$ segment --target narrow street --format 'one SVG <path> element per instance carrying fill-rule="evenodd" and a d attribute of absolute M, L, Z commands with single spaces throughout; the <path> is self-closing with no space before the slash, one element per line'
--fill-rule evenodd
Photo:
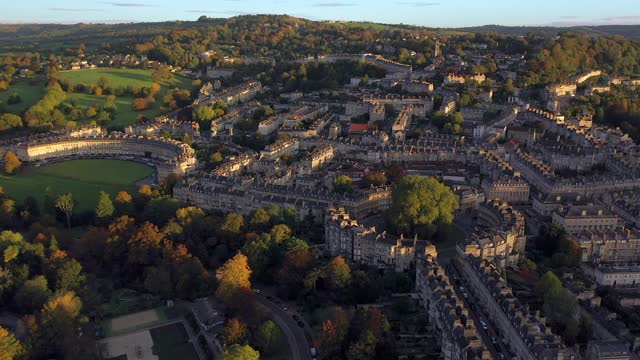
<path fill-rule="evenodd" d="M 444 268 L 455 281 L 455 291 L 469 309 L 471 318 L 474 322 L 479 333 L 492 355 L 496 359 L 511 359 L 512 355 L 508 351 L 508 346 L 504 343 L 502 338 L 498 333 L 491 322 L 483 311 L 481 307 L 469 301 L 473 299 L 473 296 L 470 292 L 466 283 L 461 275 L 453 265 L 449 264 Z M 483 327 L 482 322 L 486 323 L 486 329 Z"/>

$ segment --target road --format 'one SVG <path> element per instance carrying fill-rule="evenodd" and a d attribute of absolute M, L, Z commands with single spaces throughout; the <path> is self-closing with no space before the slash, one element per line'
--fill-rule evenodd
<path fill-rule="evenodd" d="M 476 325 L 478 332 L 494 358 L 495 359 L 501 359 L 500 355 L 507 359 L 511 359 L 512 357 L 508 351 L 509 348 L 503 343 L 503 339 L 499 336 L 492 323 L 490 322 L 480 306 L 477 306 L 472 302 L 473 296 L 463 278 L 453 264 L 449 264 L 445 269 L 454 280 L 455 284 L 455 290 L 458 295 L 463 301 L 468 309 L 470 310 L 469 314 Z M 482 329 L 481 320 L 487 325 L 487 329 Z M 463 296 L 465 292 L 469 296 L 467 297 Z M 496 344 L 492 343 L 495 338 Z"/>
<path fill-rule="evenodd" d="M 311 360 L 309 341 L 307 339 L 306 329 L 309 325 L 305 325 L 305 329 L 299 327 L 297 323 L 288 312 L 284 310 L 281 306 L 269 300 L 263 295 L 257 294 L 256 298 L 256 302 L 264 308 L 265 308 L 273 315 L 273 319 L 280 327 L 283 331 L 287 339 L 292 355 L 292 360 Z"/>

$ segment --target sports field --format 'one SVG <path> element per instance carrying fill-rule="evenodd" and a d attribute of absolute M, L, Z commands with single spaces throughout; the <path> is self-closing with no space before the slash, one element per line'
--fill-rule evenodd
<path fill-rule="evenodd" d="M 44 95 L 45 89 L 44 81 L 33 80 L 33 84 L 31 79 L 18 79 L 6 91 L 0 91 L 0 99 L 7 112 L 16 114 L 20 114 L 20 113 L 34 104 Z M 23 99 L 20 103 L 9 105 L 7 102 L 9 97 L 15 94 L 18 95 Z"/>
<path fill-rule="evenodd" d="M 67 192 L 71 192 L 77 203 L 77 210 L 82 211 L 94 209 L 97 202 L 100 190 L 111 194 L 112 198 L 120 191 L 124 190 L 134 194 L 137 188 L 136 182 L 147 177 L 153 173 L 154 169 L 146 165 L 133 162 L 117 160 L 73 160 L 48 165 L 36 168 L 26 168 L 17 175 L 13 176 L 0 175 L 0 184 L 8 194 L 20 203 L 28 196 L 33 196 L 37 198 L 41 207 L 46 196 L 54 197 Z"/>

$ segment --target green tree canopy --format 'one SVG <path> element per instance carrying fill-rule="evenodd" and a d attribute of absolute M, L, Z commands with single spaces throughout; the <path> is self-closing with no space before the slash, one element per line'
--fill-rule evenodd
<path fill-rule="evenodd" d="M 100 191 L 98 202 L 95 211 L 96 217 L 99 219 L 105 219 L 109 218 L 114 215 L 115 208 L 113 203 L 108 193 L 104 192 L 105 191 Z"/>
<path fill-rule="evenodd" d="M 259 327 L 256 339 L 259 348 L 263 354 L 267 355 L 274 354 L 278 349 L 281 345 L 283 340 L 283 335 L 281 331 L 277 325 L 271 320 L 267 320 Z"/>
<path fill-rule="evenodd" d="M 234 344 L 226 349 L 219 357 L 220 360 L 259 360 L 261 354 L 248 345 L 242 345 Z"/>
<path fill-rule="evenodd" d="M 353 185 L 352 181 L 350 177 L 344 175 L 340 175 L 335 178 L 333 185 L 334 191 L 335 191 L 341 194 L 347 193 L 351 191 Z"/>
<path fill-rule="evenodd" d="M 13 151 L 6 151 L 3 157 L 4 165 L 4 170 L 6 174 L 11 175 L 15 173 L 22 165 L 22 163 L 17 156 Z"/>
<path fill-rule="evenodd" d="M 405 233 L 413 233 L 418 231 L 422 227 L 440 223 L 451 223 L 454 217 L 454 213 L 458 208 L 458 199 L 451 189 L 434 178 L 426 178 L 419 176 L 406 176 L 394 187 L 392 197 L 392 205 L 388 213 L 388 218 L 398 232 Z"/>
<path fill-rule="evenodd" d="M 0 359 L 6 360 L 10 360 L 17 359 L 24 353 L 24 348 L 18 339 L 17 340 L 13 334 L 3 327 L 0 327 Z"/>

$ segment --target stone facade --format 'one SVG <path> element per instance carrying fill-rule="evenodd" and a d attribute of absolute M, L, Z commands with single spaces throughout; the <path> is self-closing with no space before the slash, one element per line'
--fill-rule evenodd
<path fill-rule="evenodd" d="M 435 246 L 427 245 L 424 256 L 418 256 L 416 266 L 416 293 L 420 304 L 428 313 L 428 322 L 434 326 L 436 331 L 436 338 L 440 341 L 442 358 L 447 360 L 472 359 L 488 360 L 493 359 L 486 345 L 478 333 L 476 325 L 469 315 L 470 311 L 457 293 L 453 282 L 438 261 Z"/>
<path fill-rule="evenodd" d="M 343 209 L 328 209 L 328 215 L 325 222 L 325 242 L 330 256 L 341 256 L 353 262 L 362 263 L 382 269 L 391 269 L 399 272 L 409 270 L 415 261 L 416 251 L 416 240 L 389 235 L 384 232 L 380 233 L 376 231 L 375 227 L 366 228 L 355 219 L 351 219 L 349 214 Z"/>
<path fill-rule="evenodd" d="M 195 168 L 197 164 L 195 152 L 190 146 L 177 141 L 161 138 L 125 135 L 120 133 L 88 137 L 53 136 L 19 144 L 16 149 L 16 153 L 22 161 L 41 161 L 55 158 L 90 157 L 102 156 L 129 157 L 153 162 L 157 168 L 159 180 L 173 173 L 183 176 Z"/>
<path fill-rule="evenodd" d="M 498 201 L 489 201 L 482 204 L 478 207 L 478 225 L 488 228 L 490 230 L 483 230 L 479 229 L 457 246 L 459 254 L 464 255 L 470 255 L 485 260 L 489 260 L 493 262 L 501 268 L 512 265 L 517 265 L 518 261 L 523 257 L 526 245 L 525 226 L 524 216 L 506 203 L 502 203 Z"/>
<path fill-rule="evenodd" d="M 467 256 L 457 259 L 457 265 L 458 269 L 469 285 L 469 290 L 473 295 L 476 304 L 483 308 L 489 319 L 500 331 L 499 332 L 510 351 L 520 359 L 529 360 L 548 360 L 555 359 L 560 360 L 565 359 L 565 354 L 567 350 L 559 337 L 551 332 L 551 328 L 546 324 L 546 318 L 541 315 L 539 311 L 531 311 L 528 306 L 520 303 L 513 294 L 511 289 L 497 267 L 489 261 L 479 259 L 472 256 Z"/>

